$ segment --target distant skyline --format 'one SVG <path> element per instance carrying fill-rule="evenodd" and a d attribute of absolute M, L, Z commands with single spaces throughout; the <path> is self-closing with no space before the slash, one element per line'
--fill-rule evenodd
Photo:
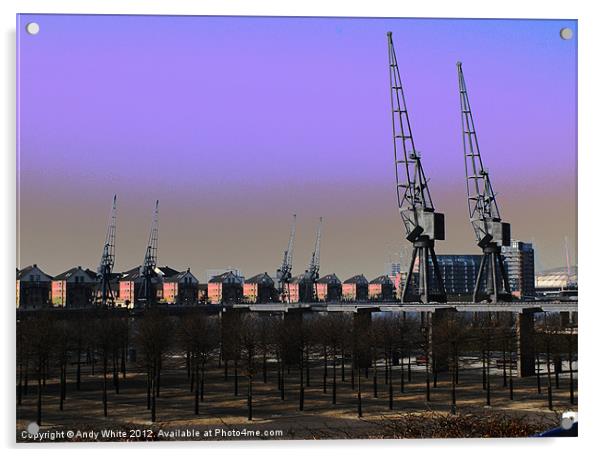
<path fill-rule="evenodd" d="M 408 243 L 405 239 L 395 200 L 386 32 L 392 30 L 417 148 L 422 155 L 435 207 L 446 216 L 446 240 L 436 244 L 437 253 L 479 254 L 467 216 L 456 60 L 462 61 L 483 159 L 491 175 L 503 219 L 512 224 L 512 238 L 534 243 L 538 270 L 565 266 L 565 237 L 568 237 L 572 265 L 577 263 L 577 74 L 577 21 L 564 20 L 382 19 L 136 16 L 20 15 L 18 21 L 18 268 L 35 263 L 52 275 L 78 265 L 95 269 L 101 255 L 112 196 L 118 194 L 116 272 L 142 263 L 155 199 L 160 199 L 158 264 L 191 269 L 200 280 L 208 269 L 233 266 L 249 276 L 265 271 L 272 274 L 281 263 L 293 212 L 298 215 L 293 274 L 301 273 L 309 262 L 319 216 L 324 216 L 321 274 L 335 273 L 343 280 L 360 272 L 371 278 L 383 274 L 383 265 Z M 39 22 L 41 31 L 35 37 L 24 32 L 26 23 Z M 565 42 L 558 33 L 563 26 L 573 28 L 575 38 Z"/>

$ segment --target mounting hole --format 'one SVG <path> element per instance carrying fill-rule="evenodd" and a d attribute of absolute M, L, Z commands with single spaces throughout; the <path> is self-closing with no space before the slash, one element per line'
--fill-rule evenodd
<path fill-rule="evenodd" d="M 26 25 L 26 30 L 28 34 L 32 35 L 36 35 L 39 33 L 40 29 L 40 27 L 38 23 L 34 22 L 31 22 Z"/>
<path fill-rule="evenodd" d="M 564 40 L 568 40 L 572 39 L 573 35 L 573 32 L 571 28 L 562 28 L 560 31 L 560 37 Z"/>
<path fill-rule="evenodd" d="M 36 435 L 39 433 L 40 429 L 39 425 L 35 422 L 32 422 L 28 424 L 27 428 L 27 432 L 32 435 Z"/>
<path fill-rule="evenodd" d="M 561 421 L 561 428 L 565 430 L 569 430 L 572 428 L 574 421 L 575 420 L 571 417 L 563 417 Z"/>

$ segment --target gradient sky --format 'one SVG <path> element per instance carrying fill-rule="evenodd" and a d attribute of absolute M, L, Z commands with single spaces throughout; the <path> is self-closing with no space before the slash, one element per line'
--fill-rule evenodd
<path fill-rule="evenodd" d="M 36 263 L 52 275 L 79 264 L 95 268 L 100 257 L 112 194 L 118 194 L 117 271 L 142 263 L 154 201 L 160 199 L 159 264 L 192 269 L 203 281 L 205 269 L 238 266 L 247 275 L 276 270 L 286 245 L 292 212 L 299 215 L 293 272 L 302 272 L 309 260 L 318 217 L 324 216 L 321 274 L 336 272 L 342 280 L 359 272 L 371 277 L 382 274 L 384 263 L 406 246 L 395 198 L 386 32 L 392 30 L 417 149 L 421 151 L 435 207 L 446 215 L 446 240 L 436 244 L 438 253 L 478 253 L 467 212 L 456 61 L 462 61 L 485 167 L 489 168 L 503 219 L 512 223 L 513 238 L 535 242 L 539 269 L 564 265 L 564 236 L 568 237 L 573 258 L 576 251 L 577 204 L 576 92 L 577 22 L 568 20 L 472 20 L 20 15 L 18 19 L 18 100 L 19 266 Z M 572 27 L 575 39 L 566 42 L 558 36 L 561 27 Z M 34 20 L 41 26 L 38 36 L 27 35 L 25 25 Z"/>

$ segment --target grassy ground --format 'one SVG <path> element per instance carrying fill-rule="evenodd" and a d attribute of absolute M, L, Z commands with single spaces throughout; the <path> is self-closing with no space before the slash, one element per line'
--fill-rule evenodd
<path fill-rule="evenodd" d="M 510 401 L 508 388 L 504 387 L 501 370 L 491 369 L 491 407 L 486 407 L 486 394 L 482 387 L 481 370 L 477 364 L 464 361 L 457 390 L 457 417 L 450 419 L 451 387 L 449 374 L 440 374 L 436 388 L 431 381 L 431 402 L 425 400 L 424 367 L 413 367 L 411 383 L 405 380 L 405 392 L 401 393 L 399 367 L 395 367 L 393 374 L 393 410 L 389 409 L 389 388 L 385 381 L 385 367 L 379 368 L 377 398 L 374 397 L 372 375 L 362 379 L 363 418 L 357 416 L 357 392 L 351 388 L 349 366 L 342 382 L 340 363 L 337 369 L 337 402 L 332 404 L 332 370 L 329 366 L 326 394 L 322 388 L 323 367 L 318 361 L 311 369 L 310 386 L 305 389 L 305 411 L 299 411 L 299 374 L 294 368 L 285 377 L 285 400 L 280 399 L 275 365 L 269 366 L 268 381 L 264 385 L 260 371 L 253 382 L 253 420 L 247 420 L 247 378 L 239 375 L 239 396 L 234 396 L 234 380 L 232 363 L 229 368 L 229 379 L 225 381 L 223 367 L 210 366 L 207 374 L 205 397 L 198 416 L 194 414 L 194 400 L 182 358 L 170 358 L 165 364 L 157 406 L 157 422 L 150 423 L 150 412 L 146 407 L 146 376 L 130 363 L 125 381 L 121 379 L 119 395 L 115 393 L 111 382 L 108 397 L 108 418 L 103 417 L 102 392 L 102 373 L 91 374 L 90 366 L 84 366 L 80 391 L 75 390 L 75 367 L 69 367 L 67 396 L 63 411 L 59 411 L 58 380 L 50 378 L 44 391 L 42 431 L 98 432 L 110 430 L 126 434 L 108 437 L 89 435 L 55 439 L 64 440 L 213 439 L 279 439 L 424 437 L 446 436 L 440 425 L 451 421 L 462 430 L 479 422 L 502 423 L 507 417 L 517 422 L 513 425 L 495 430 L 472 426 L 465 436 L 523 436 L 558 425 L 558 414 L 566 410 L 577 411 L 577 405 L 570 405 L 568 373 L 560 374 L 560 385 L 557 389 L 552 375 L 553 411 L 548 410 L 546 375 L 541 376 L 541 395 L 537 391 L 536 377 L 514 379 L 514 400 Z M 17 411 L 17 441 L 32 441 L 21 433 L 36 418 L 37 392 L 35 383 L 30 378 L 29 389 Z M 419 428 L 407 425 L 420 422 Z"/>

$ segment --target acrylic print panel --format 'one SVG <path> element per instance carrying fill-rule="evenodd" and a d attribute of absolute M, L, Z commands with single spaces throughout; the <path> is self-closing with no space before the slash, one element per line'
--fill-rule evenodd
<path fill-rule="evenodd" d="M 576 434 L 577 388 L 576 88 L 577 22 L 570 20 L 523 20 L 37 15 L 18 15 L 18 227 L 16 381 L 17 441 L 178 440 L 458 437 Z"/>

